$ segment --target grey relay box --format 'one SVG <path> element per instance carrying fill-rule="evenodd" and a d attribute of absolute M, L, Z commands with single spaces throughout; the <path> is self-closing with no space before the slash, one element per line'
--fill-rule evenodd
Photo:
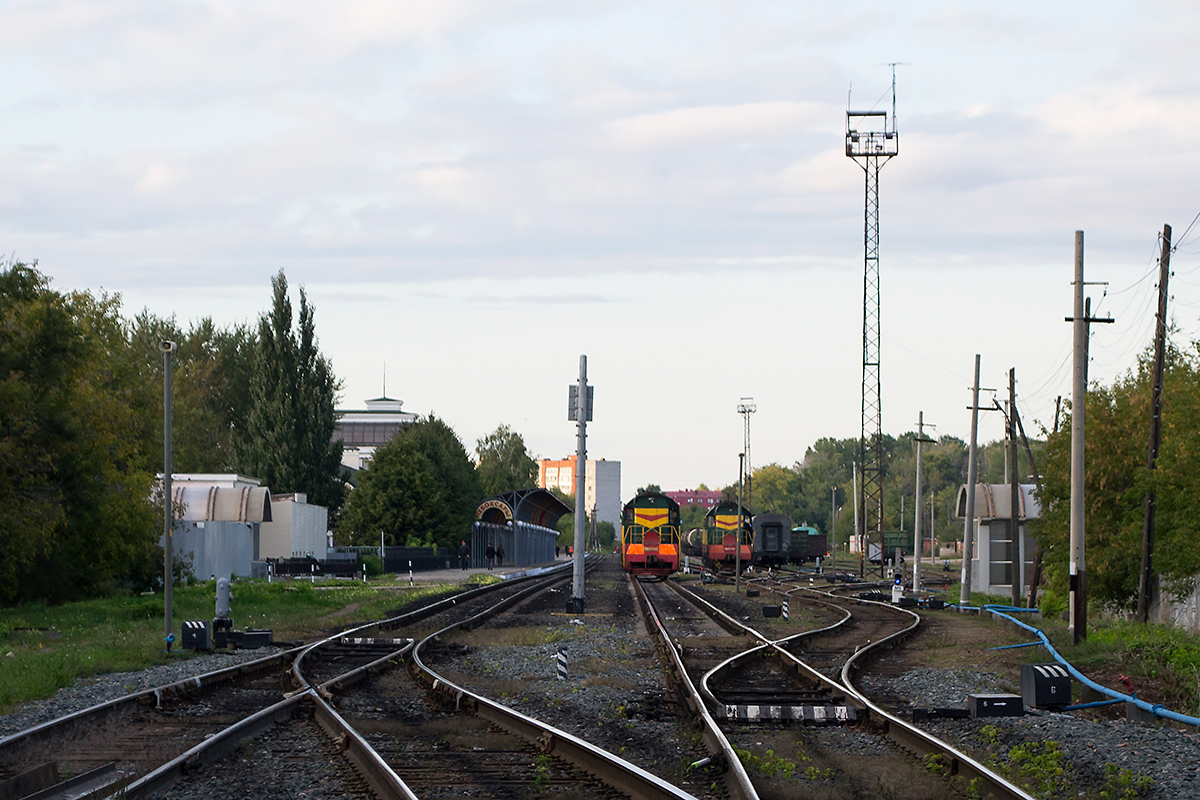
<path fill-rule="evenodd" d="M 967 704 L 972 718 L 988 717 L 1019 716 L 1024 714 L 1024 709 L 1022 697 L 1018 695 L 1008 694 L 969 694 L 967 698 Z"/>

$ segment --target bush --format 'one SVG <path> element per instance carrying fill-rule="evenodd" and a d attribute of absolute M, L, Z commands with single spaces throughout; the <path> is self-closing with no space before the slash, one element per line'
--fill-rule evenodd
<path fill-rule="evenodd" d="M 381 559 L 377 556 L 367 554 L 363 554 L 360 558 L 362 568 L 364 569 L 368 577 L 377 577 L 383 572 L 383 564 Z"/>

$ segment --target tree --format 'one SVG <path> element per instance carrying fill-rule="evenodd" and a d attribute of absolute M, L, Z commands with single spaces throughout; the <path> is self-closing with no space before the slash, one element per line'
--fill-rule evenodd
<path fill-rule="evenodd" d="M 344 485 L 339 478 L 342 444 L 332 440 L 336 425 L 336 397 L 341 384 L 334 376 L 331 363 L 317 349 L 312 307 L 308 303 L 304 289 L 300 288 L 300 311 L 296 330 L 292 330 L 293 316 L 285 274 L 281 271 L 272 278 L 273 300 L 271 311 L 261 316 L 252 353 L 253 369 L 249 383 L 250 407 L 244 430 L 239 431 L 234 444 L 236 469 L 261 479 L 273 492 L 299 492 L 307 494 L 311 503 L 327 506 L 334 517 L 342 504 Z"/>
<path fill-rule="evenodd" d="M 48 281 L 32 265 L 14 264 L 0 270 L 0 507 L 0 599 L 67 601 L 103 593 L 146 573 L 156 554 L 157 531 L 149 498 L 153 475 L 146 470 L 145 440 L 139 436 L 151 394 L 136 379 L 142 372 L 129 356 L 117 296 L 63 295 L 50 289 Z"/>
<path fill-rule="evenodd" d="M 1150 486 L 1157 490 L 1153 569 L 1165 582 L 1165 591 L 1178 597 L 1192 593 L 1200 566 L 1200 557 L 1195 544 L 1200 528 L 1196 515 L 1200 509 L 1200 356 L 1196 350 L 1184 354 L 1170 346 L 1166 359 L 1162 437 L 1156 469 L 1152 472 L 1146 466 L 1150 405 L 1150 357 L 1144 352 L 1135 369 L 1115 381 L 1111 387 L 1091 386 L 1086 397 L 1085 492 L 1087 594 L 1090 602 L 1126 612 L 1136 607 L 1141 561 L 1143 499 Z M 1042 497 L 1042 519 L 1036 534 L 1044 549 L 1046 586 L 1043 606 L 1054 609 L 1066 603 L 1070 551 L 1070 470 L 1071 427 L 1069 418 L 1047 439 Z"/>
<path fill-rule="evenodd" d="M 662 488 L 657 484 L 651 483 L 637 490 L 637 494 L 650 493 L 662 493 Z"/>
<path fill-rule="evenodd" d="M 803 515 L 800 477 L 796 472 L 773 463 L 754 470 L 753 477 L 755 513 L 762 513 L 766 512 L 787 514 L 798 525 Z"/>
<path fill-rule="evenodd" d="M 207 473 L 235 471 L 234 436 L 245 428 L 251 402 L 250 391 L 254 338 L 247 326 L 241 325 L 219 330 L 208 317 L 193 323 L 186 332 L 180 329 L 173 318 L 158 318 L 144 310 L 131 321 L 129 336 L 131 349 L 140 361 L 152 367 L 146 379 L 161 387 L 163 360 L 158 346 L 161 340 L 170 340 L 179 344 L 173 359 L 173 460 L 177 471 Z M 161 453 L 162 424 L 150 424 L 144 436 L 153 442 L 155 453 Z M 161 470 L 161 461 L 155 461 L 154 467 Z"/>
<path fill-rule="evenodd" d="M 476 442 L 477 465 L 476 470 L 484 497 L 537 486 L 538 464 L 528 453 L 521 435 L 511 430 L 507 425 L 502 424 L 494 431 Z"/>
<path fill-rule="evenodd" d="M 360 545 L 377 545 L 380 532 L 389 544 L 403 544 L 410 540 L 431 541 L 440 546 L 453 548 L 462 538 L 468 538 L 476 507 L 482 498 L 475 470 L 459 438 L 447 424 L 431 414 L 403 430 L 389 442 L 375 451 L 372 461 L 359 475 L 359 487 L 351 492 L 338 525 L 338 540 Z"/>

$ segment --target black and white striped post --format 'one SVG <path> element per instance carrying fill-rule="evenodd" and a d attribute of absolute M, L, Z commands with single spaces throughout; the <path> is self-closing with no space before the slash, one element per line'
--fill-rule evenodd
<path fill-rule="evenodd" d="M 787 597 L 784 597 L 782 601 L 782 606 L 781 611 L 782 617 L 784 621 L 789 621 L 789 601 Z"/>
<path fill-rule="evenodd" d="M 565 648 L 559 648 L 557 655 L 557 680 L 567 680 L 567 654 Z"/>

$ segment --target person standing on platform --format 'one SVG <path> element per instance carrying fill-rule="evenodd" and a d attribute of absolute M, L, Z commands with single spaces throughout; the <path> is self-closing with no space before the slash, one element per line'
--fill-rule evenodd
<path fill-rule="evenodd" d="M 491 543 L 489 541 L 485 553 L 485 558 L 487 565 L 487 569 L 492 570 L 493 562 L 496 556 L 496 551 Z"/>
<path fill-rule="evenodd" d="M 496 552 L 496 561 L 498 567 L 502 564 L 504 557 L 504 551 L 502 543 L 497 545 Z"/>
<path fill-rule="evenodd" d="M 460 564 L 462 570 L 467 570 L 469 565 L 470 553 L 470 548 L 464 540 L 462 540 L 458 553 Z"/>

